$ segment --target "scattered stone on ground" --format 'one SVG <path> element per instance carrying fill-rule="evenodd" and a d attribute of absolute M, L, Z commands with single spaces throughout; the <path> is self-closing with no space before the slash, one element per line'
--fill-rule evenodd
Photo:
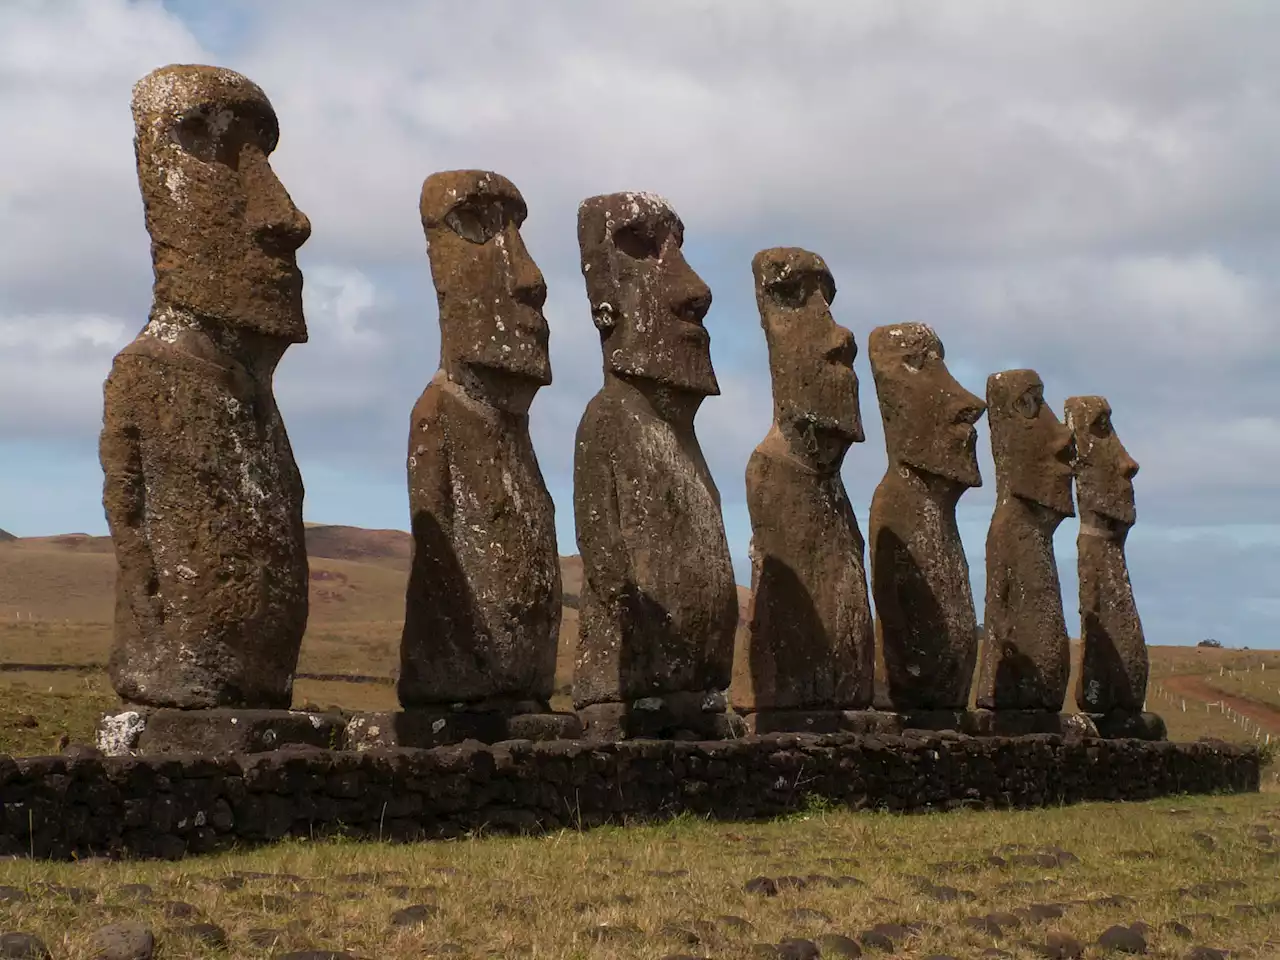
<path fill-rule="evenodd" d="M 1103 932 L 1097 940 L 1097 945 L 1105 950 L 1133 954 L 1144 954 L 1147 949 L 1146 939 L 1142 932 L 1131 926 L 1113 925 Z"/>
<path fill-rule="evenodd" d="M 49 960 L 50 953 L 44 942 L 34 935 L 20 932 L 0 933 L 0 957 L 4 960 Z"/>
<path fill-rule="evenodd" d="M 862 956 L 862 950 L 856 941 L 849 937 L 839 934 L 822 934 L 815 941 L 824 960 L 830 960 L 835 957 L 839 960 L 854 960 Z"/>
<path fill-rule="evenodd" d="M 90 937 L 89 954 L 96 960 L 151 960 L 155 950 L 155 937 L 150 929 L 140 924 L 132 922 L 125 922 L 107 926 L 98 930 Z"/>
<path fill-rule="evenodd" d="M 228 937 L 226 931 L 221 927 L 215 924 L 207 922 L 200 922 L 182 927 L 178 929 L 179 933 L 192 939 L 198 940 L 211 946 L 222 948 L 228 946 Z"/>

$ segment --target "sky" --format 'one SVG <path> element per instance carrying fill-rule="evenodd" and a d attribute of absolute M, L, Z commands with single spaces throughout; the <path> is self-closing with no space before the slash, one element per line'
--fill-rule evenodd
<path fill-rule="evenodd" d="M 855 332 L 867 441 L 850 449 L 843 474 L 861 526 L 886 462 L 865 338 L 879 324 L 923 320 L 939 331 L 954 375 L 979 395 L 990 372 L 1035 368 L 1056 411 L 1070 394 L 1106 395 L 1121 439 L 1142 466 L 1136 484 L 1139 520 L 1129 540 L 1130 571 L 1149 642 L 1280 647 L 1280 406 L 1275 397 L 1280 351 L 1280 8 L 1274 2 L 967 0 L 964 4 L 830 0 L 475 0 L 451 2 L 3 0 L 0 16 L 0 527 L 19 535 L 105 531 L 97 450 L 102 384 L 114 356 L 146 323 L 152 275 L 132 152 L 131 84 L 165 63 L 212 63 L 243 72 L 266 90 L 280 119 L 281 139 L 271 163 L 314 230 L 300 253 L 311 342 L 290 348 L 277 373 L 276 392 L 305 481 L 308 521 L 407 529 L 405 461 L 410 408 L 439 365 L 439 331 L 417 202 L 423 178 L 437 170 L 480 167 L 509 176 L 528 201 L 524 240 L 546 277 L 554 380 L 532 406 L 533 440 L 556 505 L 560 553 L 574 553 L 571 470 L 576 421 L 603 378 L 576 249 L 576 207 L 583 197 L 625 189 L 667 196 L 686 224 L 685 256 L 714 292 L 707 323 L 722 394 L 704 402 L 696 426 L 720 492 L 739 582 L 749 582 L 744 466 L 772 419 L 767 354 L 754 298 L 749 260 L 761 248 L 794 244 L 822 254 L 836 278 L 835 318 Z M 985 535 L 995 497 L 986 421 L 979 423 L 984 485 L 963 497 L 958 516 L 981 608 Z M 1065 521 L 1056 540 L 1068 624 L 1076 622 L 1075 520 Z"/>

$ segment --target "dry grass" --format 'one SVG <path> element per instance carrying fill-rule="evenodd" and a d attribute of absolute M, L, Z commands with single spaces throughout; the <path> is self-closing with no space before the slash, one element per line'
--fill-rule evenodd
<path fill-rule="evenodd" d="M 816 810 L 784 821 L 731 825 L 684 819 L 663 826 L 560 833 L 538 839 L 480 838 L 405 847 L 353 842 L 290 842 L 263 850 L 167 864 L 0 862 L 0 882 L 29 892 L 30 902 L 0 903 L 0 928 L 40 935 L 59 959 L 89 958 L 89 935 L 99 925 L 131 918 L 153 928 L 167 957 L 262 956 L 250 931 L 274 930 L 276 950 L 320 948 L 394 960 L 453 953 L 462 957 L 604 958 L 635 960 L 679 953 L 726 958 L 755 956 L 751 944 L 836 933 L 856 937 L 877 923 L 935 924 L 901 943 L 893 956 L 975 956 L 990 946 L 1032 957 L 1019 941 L 1043 942 L 1050 931 L 1064 932 L 1089 945 L 1110 925 L 1143 921 L 1151 925 L 1149 957 L 1183 957 L 1191 942 L 1229 949 L 1244 957 L 1278 957 L 1280 945 L 1263 946 L 1280 932 L 1280 874 L 1274 858 L 1280 827 L 1280 794 L 1120 805 L 1088 805 L 1039 811 L 905 816 Z M 1062 918 L 1022 924 L 999 937 L 967 928 L 964 918 L 1052 903 L 1066 908 Z M 230 948 L 217 949 L 179 932 L 189 921 L 167 918 L 164 901 L 182 901 L 225 930 Z M 1068 851 L 1080 859 L 1061 866 L 991 866 L 987 856 L 1050 847 Z M 746 881 L 758 876 L 815 876 L 806 887 L 767 897 L 745 892 Z M 392 913 L 414 903 L 430 907 L 422 925 L 392 927 Z M 923 891 L 922 880 L 973 894 L 973 900 L 942 902 Z M 1175 920 L 1191 928 L 1190 942 L 1160 927 Z M 46 883 L 79 889 L 82 903 L 48 890 Z M 823 878 L 854 876 L 864 885 L 831 886 Z M 146 883 L 154 893 L 141 901 L 125 885 Z M 1216 850 L 1201 849 L 1195 834 L 1212 836 Z M 1178 889 L 1219 881 L 1227 885 L 1179 893 Z M 1119 895 L 1128 902 L 1079 903 Z"/>
<path fill-rule="evenodd" d="M 1267 669 L 1249 668 L 1234 668 L 1227 672 L 1218 675 L 1211 673 L 1204 678 L 1208 684 L 1226 694 L 1269 706 L 1280 712 L 1280 657 L 1274 666 L 1268 665 Z"/>

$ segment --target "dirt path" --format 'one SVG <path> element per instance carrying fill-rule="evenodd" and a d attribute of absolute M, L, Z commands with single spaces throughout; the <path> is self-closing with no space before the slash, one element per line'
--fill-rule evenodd
<path fill-rule="evenodd" d="M 1221 692 L 1204 681 L 1202 677 L 1195 675 L 1182 675 L 1163 678 L 1158 682 L 1171 693 L 1208 703 L 1221 702 L 1239 714 L 1254 721 L 1267 732 L 1280 733 L 1280 711 L 1269 706 Z"/>

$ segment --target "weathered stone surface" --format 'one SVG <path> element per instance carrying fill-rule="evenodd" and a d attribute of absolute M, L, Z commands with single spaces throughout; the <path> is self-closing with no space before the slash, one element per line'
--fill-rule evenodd
<path fill-rule="evenodd" d="M 576 738 L 582 736 L 582 723 L 574 713 L 517 712 L 521 706 L 513 704 L 500 709 L 486 710 L 411 709 L 399 712 L 363 713 L 351 717 L 346 724 L 344 742 L 346 749 L 361 750 L 390 747 L 431 748 L 473 739 L 488 743 L 517 739 L 536 741 Z M 525 704 L 526 708 L 535 708 L 537 704 Z"/>
<path fill-rule="evenodd" d="M 746 639 L 737 652 L 746 662 L 731 697 L 738 711 L 786 708 L 861 708 L 871 704 L 874 675 L 874 636 L 864 563 L 865 545 L 839 471 L 850 444 L 864 441 L 856 375 L 851 368 L 857 351 L 852 334 L 834 321 L 829 307 L 835 295 L 834 279 L 821 256 L 798 248 L 773 248 L 757 253 L 752 263 L 757 303 L 768 344 L 775 418 L 767 437 L 753 452 L 746 471 L 747 502 L 752 526 L 752 595 Z"/>
<path fill-rule="evenodd" d="M 968 565 L 955 518 L 957 502 L 966 489 L 982 485 L 976 453 L 976 423 L 985 409 L 983 401 L 962 387 L 947 370 L 943 345 L 935 332 L 925 324 L 909 323 L 875 328 L 867 343 L 885 434 L 889 466 L 874 495 L 870 511 L 870 561 L 877 616 L 877 632 L 885 666 L 888 694 L 895 710 L 964 709 L 968 703 L 978 651 L 977 624 Z"/>
<path fill-rule="evenodd" d="M 34 935 L 21 932 L 2 932 L 0 936 L 0 959 L 5 960 L 49 960 L 51 955 L 47 947 L 42 940 Z"/>
<path fill-rule="evenodd" d="M 1075 482 L 1080 521 L 1077 543 L 1082 651 L 1078 707 L 1090 713 L 1140 712 L 1144 707 L 1149 668 L 1148 653 L 1127 567 L 1125 542 L 1136 519 L 1133 480 L 1140 466 L 1129 455 L 1113 428 L 1111 407 L 1103 396 L 1070 397 L 1065 404 L 1065 423 L 1073 432 L 1075 448 Z"/>
<path fill-rule="evenodd" d="M 1069 648 L 1052 534 L 1064 518 L 1075 515 L 1072 497 L 1072 435 L 1044 401 L 1042 380 L 1033 370 L 1013 370 L 991 375 L 987 385 L 988 414 L 997 479 L 997 501 L 987 540 L 987 575 L 984 641 L 976 705 L 987 709 L 1060 711 L 1064 705 L 1069 675 Z"/>
<path fill-rule="evenodd" d="M 209 66 L 168 66 L 149 74 L 133 88 L 137 167 L 154 265 L 154 301 L 148 325 L 116 358 L 104 388 L 104 424 L 100 444 L 105 509 L 118 563 L 115 641 L 109 668 L 114 687 L 127 703 L 186 708 L 218 706 L 287 708 L 308 608 L 308 570 L 302 516 L 303 486 L 272 391 L 272 374 L 286 347 L 308 339 L 302 309 L 302 278 L 294 254 L 310 234 L 310 222 L 294 205 L 267 162 L 279 136 L 276 117 L 263 91 L 241 75 Z"/>
<path fill-rule="evenodd" d="M 903 729 L 903 718 L 896 714 L 870 710 L 772 709 L 758 709 L 743 716 L 747 734 L 756 735 L 785 732 L 798 732 L 818 734 L 851 733 L 882 734 L 900 734 Z"/>
<path fill-rule="evenodd" d="M 584 566 L 574 696 L 575 706 L 628 701 L 671 693 L 722 690 L 729 685 L 738 608 L 735 582 L 717 491 L 694 433 L 694 417 L 704 397 L 719 394 L 703 321 L 712 293 L 682 257 L 683 222 L 663 199 L 644 193 L 622 193 L 590 198 L 580 205 L 578 223 L 581 264 L 594 321 L 601 335 L 605 384 L 587 406 L 577 432 L 574 473 L 577 539 Z"/>
<path fill-rule="evenodd" d="M 1125 737 L 1149 740 L 1162 740 L 1167 738 L 1167 726 L 1159 715 L 1149 712 L 1132 712 L 1114 711 L 1107 714 L 1096 714 L 1089 717 L 1098 731 L 1099 736 L 1110 738 Z"/>
<path fill-rule="evenodd" d="M 145 710 L 145 723 L 136 727 L 136 736 L 130 741 L 116 736 L 122 715 L 105 715 L 99 725 L 98 742 L 103 753 L 109 755 L 183 753 L 202 754 L 253 753 L 293 746 L 336 748 L 342 745 L 344 721 L 340 715 L 302 711 L 235 709 L 220 708 L 194 711 L 167 709 Z"/>
<path fill-rule="evenodd" d="M 611 743 L 513 741 L 488 747 L 474 742 L 431 749 L 384 749 L 364 751 L 284 750 L 249 755 L 132 757 L 74 760 L 57 756 L 0 761 L 0 854 L 63 860 L 95 856 L 164 858 L 260 844 L 289 836 L 412 839 L 459 837 L 473 831 L 520 833 L 661 820 L 685 811 L 700 817 L 754 821 L 786 815 L 817 797 L 852 808 L 916 811 L 980 807 L 1023 807 L 1093 801 L 1140 800 L 1176 794 L 1258 791 L 1261 750 L 1242 745 L 1077 739 L 1056 736 L 976 737 L 918 732 L 898 736 L 781 734 L 706 742 L 640 739 Z M 211 885 L 233 892 L 263 874 L 212 877 Z M 777 876 L 775 888 L 795 891 L 828 880 Z M 427 887 L 389 889 L 389 896 L 430 903 Z M 290 897 L 260 901 L 263 909 L 289 908 Z M 126 890 L 119 886 L 108 896 L 123 904 Z M 379 878 L 347 880 L 367 885 Z"/>
<path fill-rule="evenodd" d="M 430 175 L 423 184 L 420 210 L 439 307 L 443 364 L 412 410 L 408 456 L 408 478 L 414 547 L 401 648 L 400 703 L 410 708 L 503 697 L 549 699 L 553 689 L 561 603 L 561 581 L 554 524 L 554 509 L 530 439 L 528 410 L 538 389 L 551 382 L 543 277 L 519 235 L 527 210 L 521 194 L 508 179 L 485 171 L 449 171 Z"/>
<path fill-rule="evenodd" d="M 155 950 L 155 941 L 153 931 L 142 925 L 131 921 L 107 926 L 98 930 L 90 937 L 89 954 L 95 960 L 151 960 Z"/>
<path fill-rule="evenodd" d="M 612 741 L 634 738 L 665 738 L 691 740 L 729 740 L 747 732 L 741 717 L 726 711 L 723 697 L 713 692 L 680 692 L 623 702 L 600 702 L 579 708 L 585 738 L 594 741 Z"/>

